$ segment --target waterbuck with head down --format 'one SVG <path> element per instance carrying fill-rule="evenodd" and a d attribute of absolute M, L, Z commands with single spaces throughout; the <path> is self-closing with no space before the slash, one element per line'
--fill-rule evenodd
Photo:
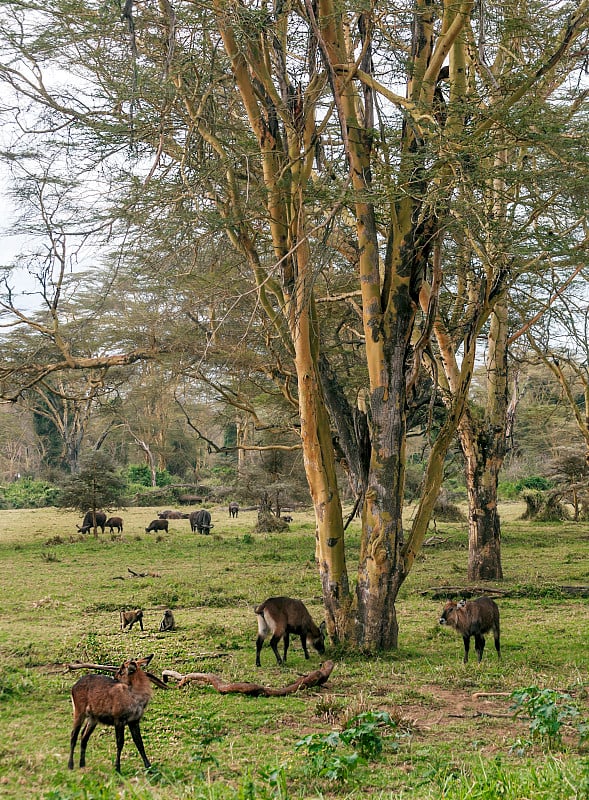
<path fill-rule="evenodd" d="M 318 627 L 314 622 L 302 601 L 286 597 L 273 597 L 266 600 L 254 609 L 258 619 L 258 636 L 256 642 L 256 666 L 261 666 L 260 659 L 260 654 L 264 641 L 271 634 L 270 645 L 279 664 L 286 662 L 290 633 L 300 636 L 305 658 L 310 658 L 307 647 L 308 641 L 322 655 L 325 651 L 324 641 L 325 631 L 325 621 Z M 279 656 L 278 645 L 281 638 L 284 642 L 283 659 Z"/>
<path fill-rule="evenodd" d="M 492 631 L 498 656 L 500 659 L 500 629 L 499 610 L 497 604 L 488 597 L 484 596 L 474 600 L 448 601 L 445 606 L 439 621 L 442 625 L 446 624 L 452 627 L 462 636 L 464 644 L 464 664 L 468 661 L 470 638 L 474 636 L 478 663 L 482 659 L 485 643 L 484 634 Z"/>
<path fill-rule="evenodd" d="M 88 740 L 98 723 L 114 726 L 117 746 L 116 769 L 120 773 L 120 762 L 124 741 L 124 729 L 127 724 L 146 769 L 152 766 L 145 752 L 140 730 L 140 721 L 151 697 L 152 687 L 149 677 L 143 670 L 153 658 L 153 654 L 142 659 L 132 659 L 124 662 L 113 677 L 97 674 L 86 674 L 72 687 L 71 694 L 73 709 L 73 726 L 70 738 L 70 752 L 68 768 L 74 769 L 74 751 L 81 727 L 85 723 L 80 742 L 80 768 L 84 767 Z"/>

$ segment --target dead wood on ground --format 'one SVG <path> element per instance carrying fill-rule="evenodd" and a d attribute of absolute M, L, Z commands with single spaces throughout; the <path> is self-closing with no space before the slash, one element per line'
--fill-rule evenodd
<path fill-rule="evenodd" d="M 190 682 L 195 681 L 213 686 L 221 694 L 237 693 L 256 697 L 261 696 L 266 697 L 283 696 L 294 693 L 302 689 L 323 685 L 328 679 L 334 667 L 334 661 L 325 661 L 319 669 L 303 676 L 293 683 L 283 688 L 274 688 L 247 682 L 227 682 L 219 676 L 211 673 L 190 673 L 183 675 L 173 670 L 163 670 L 162 675 L 164 681 L 171 679 L 179 681 L 178 688 Z"/>

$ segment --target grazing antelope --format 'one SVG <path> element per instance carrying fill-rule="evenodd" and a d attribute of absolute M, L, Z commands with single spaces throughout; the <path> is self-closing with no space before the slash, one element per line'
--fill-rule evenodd
<path fill-rule="evenodd" d="M 286 597 L 273 597 L 266 600 L 254 609 L 258 617 L 258 636 L 256 642 L 256 666 L 261 666 L 260 653 L 264 642 L 268 635 L 272 634 L 270 644 L 279 665 L 286 661 L 290 634 L 295 634 L 300 636 L 305 658 L 309 658 L 307 646 L 308 640 L 321 655 L 325 652 L 324 640 L 325 630 L 325 621 L 318 627 L 314 622 L 302 601 Z M 284 650 L 283 659 L 280 657 L 277 646 L 280 639 L 284 639 Z"/>
<path fill-rule="evenodd" d="M 439 621 L 441 625 L 448 624 L 462 635 L 464 644 L 464 664 L 468 661 L 470 638 L 474 637 L 478 662 L 481 662 L 485 645 L 484 634 L 492 630 L 494 637 L 494 641 L 498 656 L 500 659 L 500 629 L 499 610 L 497 604 L 488 597 L 484 596 L 473 600 L 456 602 L 448 601 L 445 606 Z"/>
<path fill-rule="evenodd" d="M 80 742 L 80 768 L 85 767 L 86 750 L 89 738 L 98 723 L 114 726 L 117 749 L 115 769 L 120 773 L 120 762 L 124 741 L 124 729 L 127 724 L 146 769 L 152 766 L 145 752 L 140 730 L 140 721 L 151 697 L 152 689 L 150 679 L 143 670 L 153 658 L 153 654 L 141 659 L 132 659 L 124 662 L 113 677 L 97 674 L 86 674 L 72 687 L 71 694 L 73 709 L 73 726 L 70 738 L 70 752 L 68 768 L 74 769 L 74 752 L 78 736 L 83 723 L 85 723 Z"/>

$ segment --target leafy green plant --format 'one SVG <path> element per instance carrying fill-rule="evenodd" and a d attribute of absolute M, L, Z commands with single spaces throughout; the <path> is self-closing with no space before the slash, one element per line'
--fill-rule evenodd
<path fill-rule="evenodd" d="M 359 754 L 355 751 L 350 754 L 340 754 L 338 749 L 343 740 L 340 733 L 334 731 L 328 734 L 309 734 L 295 744 L 295 750 L 305 750 L 308 757 L 306 764 L 305 771 L 312 776 L 324 778 L 331 781 L 342 782 L 348 781 L 352 773 L 361 762 Z"/>
<path fill-rule="evenodd" d="M 388 728 L 395 730 L 397 726 L 387 711 L 368 711 L 358 715 L 350 720 L 340 735 L 343 742 L 357 749 L 363 758 L 374 760 L 381 755 L 383 748 L 383 737 L 381 733 Z"/>
<path fill-rule="evenodd" d="M 572 701 L 570 695 L 550 689 L 540 689 L 534 685 L 523 689 L 514 691 L 511 696 L 514 702 L 512 707 L 515 717 L 527 714 L 529 718 L 529 728 L 532 738 L 544 741 L 551 747 L 562 744 L 562 729 L 565 724 L 575 719 L 579 713 L 577 706 Z"/>
<path fill-rule="evenodd" d="M 387 728 L 396 729 L 396 724 L 387 711 L 368 711 L 357 715 L 349 720 L 343 731 L 339 732 L 333 731 L 327 734 L 311 734 L 298 741 L 294 747 L 298 750 L 304 748 L 309 756 L 308 770 L 313 774 L 331 781 L 344 782 L 349 780 L 353 771 L 368 760 L 375 760 L 381 756 L 383 749 L 383 733 Z M 341 746 L 352 748 L 352 752 L 342 752 Z"/>
<path fill-rule="evenodd" d="M 190 760 L 191 763 L 196 765 L 200 775 L 203 776 L 205 767 L 212 765 L 217 766 L 219 762 L 217 758 L 211 751 L 212 745 L 222 741 L 224 736 L 224 732 L 222 724 L 217 720 L 210 717 L 199 717 L 191 732 L 194 739 L 194 748 Z"/>
<path fill-rule="evenodd" d="M 287 767 L 284 763 L 274 767 L 266 767 L 259 772 L 261 778 L 270 786 L 271 792 L 271 796 L 277 800 L 288 800 L 288 789 L 286 771 Z M 254 794 L 249 796 L 255 797 L 255 786 L 254 788 Z"/>

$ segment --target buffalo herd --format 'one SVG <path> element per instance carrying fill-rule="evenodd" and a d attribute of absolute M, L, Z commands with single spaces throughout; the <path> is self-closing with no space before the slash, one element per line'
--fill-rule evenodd
<path fill-rule="evenodd" d="M 166 510 L 158 513 L 158 518 L 151 521 L 145 529 L 145 533 L 156 532 L 169 532 L 169 520 L 178 520 L 185 519 L 189 520 L 191 531 L 201 534 L 208 535 L 214 526 L 211 520 L 211 513 L 205 509 L 186 513 L 173 510 Z M 107 526 L 112 534 L 114 530 L 119 534 L 123 532 L 123 519 L 119 516 L 112 516 L 107 519 L 107 515 L 102 511 L 88 511 L 85 515 L 81 526 L 76 525 L 78 532 L 85 534 L 95 527 L 100 528 L 103 534 Z M 239 504 L 233 501 L 228 507 L 230 518 L 237 518 L 239 510 Z"/>

